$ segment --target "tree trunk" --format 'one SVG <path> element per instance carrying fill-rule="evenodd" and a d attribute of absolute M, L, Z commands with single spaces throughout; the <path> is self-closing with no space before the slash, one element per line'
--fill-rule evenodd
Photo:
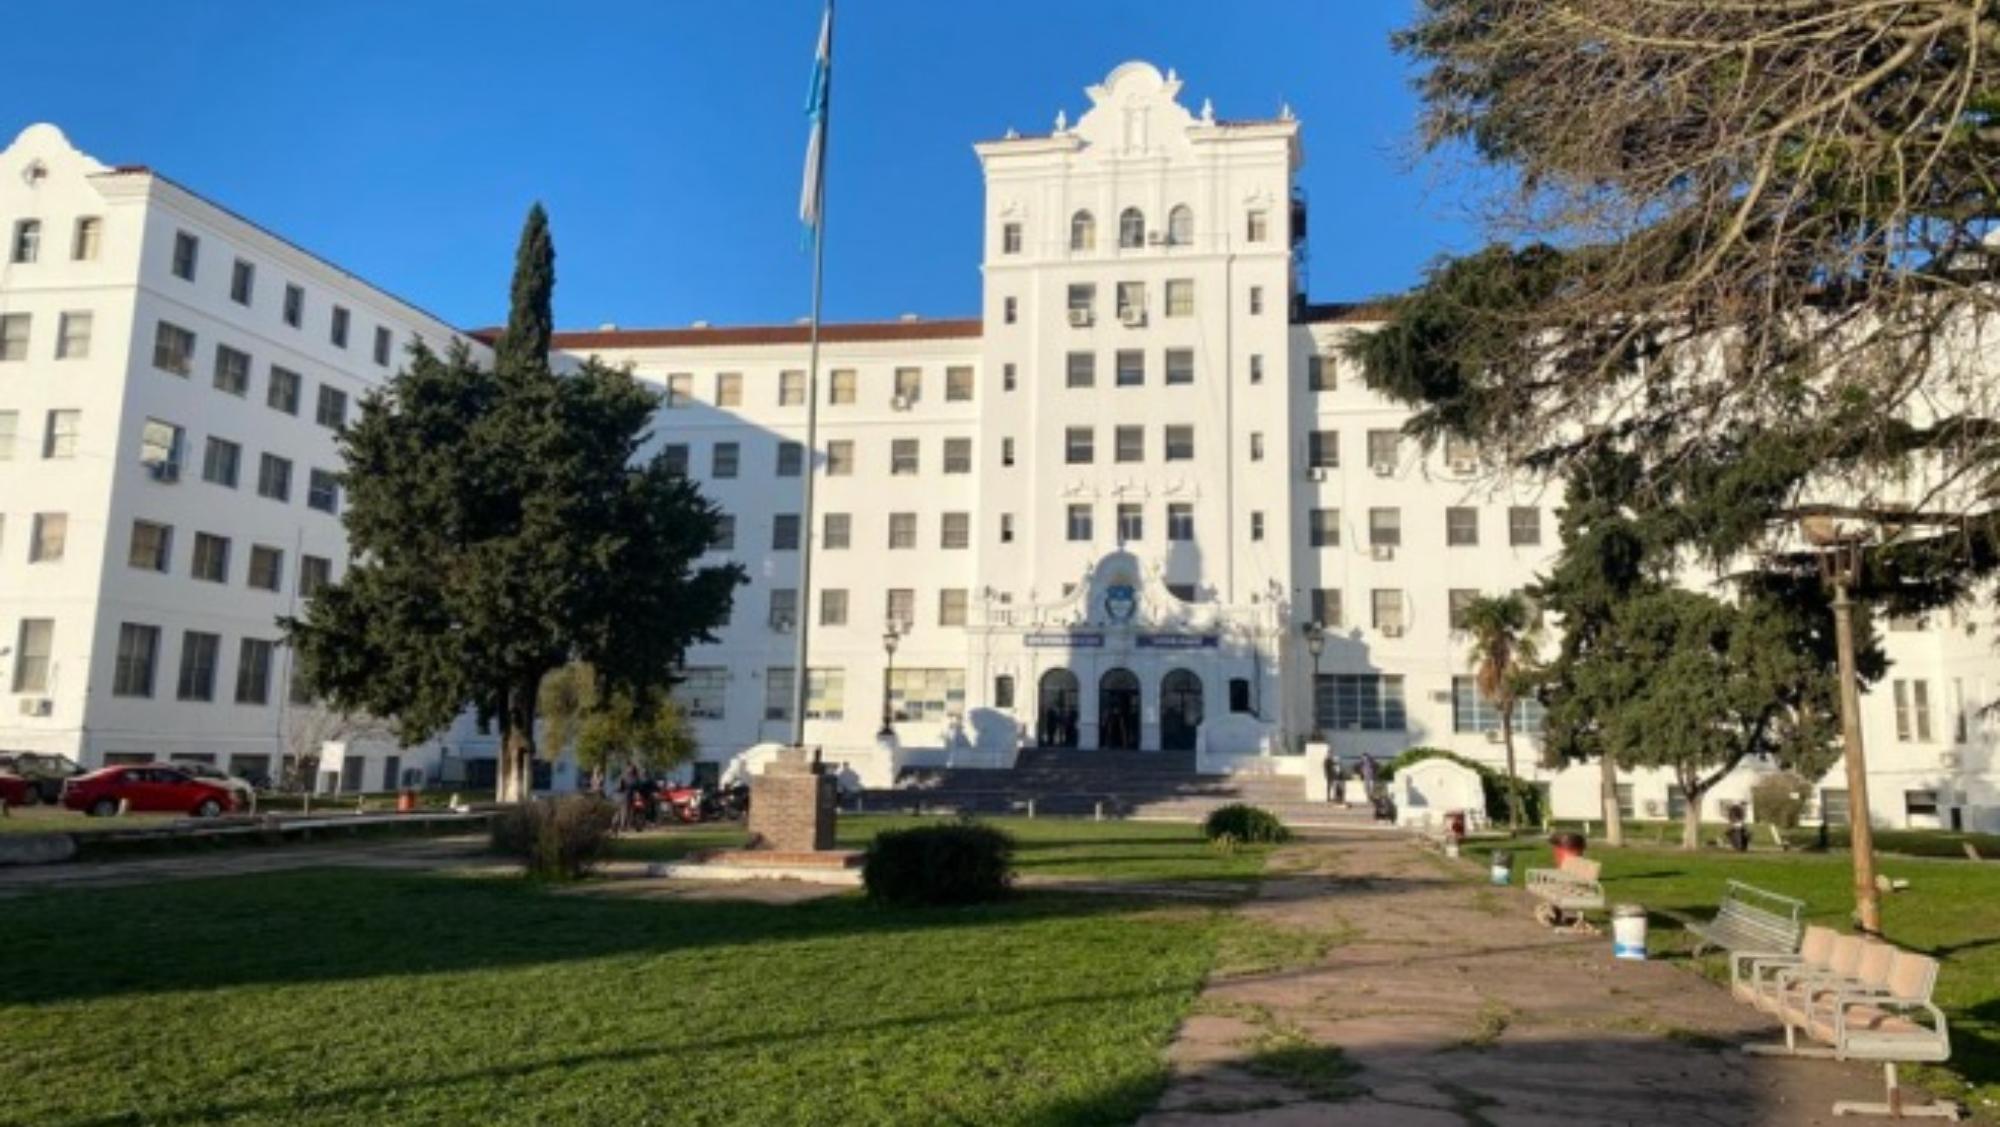
<path fill-rule="evenodd" d="M 1510 701 L 1500 716 L 1502 740 L 1505 750 L 1509 784 L 1507 793 L 1510 829 L 1517 831 L 1521 828 L 1523 813 L 1519 790 L 1520 782 L 1516 768 L 1516 751 L 1514 741 L 1512 721 L 1512 702 Z"/>
<path fill-rule="evenodd" d="M 1699 849 L 1701 799 L 1702 795 L 1689 789 L 1687 783 L 1683 780 L 1682 787 L 1687 799 L 1683 814 L 1682 849 L 1691 851 Z"/>
<path fill-rule="evenodd" d="M 1600 779 L 1601 795 L 1605 824 L 1604 842 L 1611 847 L 1623 846 L 1622 814 L 1617 792 L 1617 766 L 1614 756 L 1606 749 L 1600 756 Z"/>
<path fill-rule="evenodd" d="M 502 718 L 502 747 L 496 782 L 497 801 L 504 803 L 526 802 L 531 795 L 531 766 L 534 751 L 535 686 L 522 690 L 518 689 L 509 694 Z"/>

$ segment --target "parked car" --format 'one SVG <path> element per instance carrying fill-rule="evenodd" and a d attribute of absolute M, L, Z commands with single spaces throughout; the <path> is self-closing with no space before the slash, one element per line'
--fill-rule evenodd
<path fill-rule="evenodd" d="M 215 817 L 236 809 L 236 797 L 228 787 L 194 777 L 181 767 L 165 764 L 110 766 L 69 781 L 62 798 L 65 807 L 103 817 L 118 813 L 122 801 L 127 811 L 188 814 L 198 817 Z"/>
<path fill-rule="evenodd" d="M 4 803 L 8 806 L 27 806 L 36 805 L 40 800 L 39 793 L 32 781 L 11 771 L 0 770 L 0 803 Z"/>
<path fill-rule="evenodd" d="M 235 800 L 235 810 L 254 811 L 256 788 L 252 781 L 232 775 L 218 767 L 206 764 L 190 762 L 177 762 L 172 765 L 182 770 L 192 777 L 230 790 Z"/>
<path fill-rule="evenodd" d="M 66 781 L 83 774 L 83 770 L 71 759 L 63 755 L 28 752 L 0 752 L 0 772 L 7 772 L 28 780 L 35 792 L 35 801 L 53 804 L 60 802 Z"/>

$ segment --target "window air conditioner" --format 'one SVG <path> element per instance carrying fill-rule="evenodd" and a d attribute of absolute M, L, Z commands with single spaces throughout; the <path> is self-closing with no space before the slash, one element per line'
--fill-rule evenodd
<path fill-rule="evenodd" d="M 1381 561 L 1393 560 L 1395 556 L 1395 546 L 1387 544 L 1377 544 L 1371 546 L 1371 557 L 1376 560 Z"/>
<path fill-rule="evenodd" d="M 1948 770 L 1954 770 L 1960 767 L 1962 760 L 1960 753 L 1953 751 L 1946 751 L 1939 754 L 1939 763 L 1941 768 Z"/>
<path fill-rule="evenodd" d="M 788 633 L 792 630 L 793 624 L 792 619 L 785 617 L 780 617 L 772 620 L 771 625 L 774 632 L 783 633 Z"/>
<path fill-rule="evenodd" d="M 1308 469 L 1308 479 L 1315 482 L 1323 482 L 1327 480 L 1327 473 L 1326 468 L 1315 466 Z"/>
<path fill-rule="evenodd" d="M 1093 321 L 1092 311 L 1087 308 L 1071 308 L 1068 312 L 1069 324 L 1073 327 L 1081 328 L 1090 326 Z"/>
<path fill-rule="evenodd" d="M 1133 307 L 1120 311 L 1120 322 L 1128 327 L 1136 327 L 1143 326 L 1146 322 L 1146 314 L 1142 308 Z"/>
<path fill-rule="evenodd" d="M 1477 466 L 1475 462 L 1468 460 L 1458 460 L 1450 463 L 1450 471 L 1459 476 L 1471 476 L 1476 472 Z"/>
<path fill-rule="evenodd" d="M 898 394 L 892 397 L 891 405 L 893 410 L 900 411 L 907 411 L 911 405 L 911 400 L 906 396 Z"/>
<path fill-rule="evenodd" d="M 1379 477 L 1390 477 L 1394 472 L 1394 465 L 1384 462 L 1379 462 L 1371 464 L 1371 469 L 1374 474 Z"/>
<path fill-rule="evenodd" d="M 1502 742 L 1502 733 L 1497 729 L 1490 729 L 1485 732 L 1485 737 L 1488 743 L 1498 744 Z"/>
<path fill-rule="evenodd" d="M 147 462 L 147 469 L 150 476 L 157 481 L 169 483 L 178 481 L 180 470 L 178 463 L 170 461 Z"/>
<path fill-rule="evenodd" d="M 1380 632 L 1384 637 L 1393 638 L 1398 638 L 1402 636 L 1404 632 L 1404 627 L 1400 625 L 1395 625 L 1385 625 L 1380 628 Z"/>
<path fill-rule="evenodd" d="M 47 717 L 52 715 L 53 709 L 53 702 L 51 698 L 25 698 L 19 702 L 19 710 L 22 715 L 34 717 Z"/>

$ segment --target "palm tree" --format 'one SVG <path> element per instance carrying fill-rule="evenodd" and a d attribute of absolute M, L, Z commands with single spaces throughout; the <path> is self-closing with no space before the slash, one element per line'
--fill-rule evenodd
<path fill-rule="evenodd" d="M 1523 817 L 1516 766 L 1513 726 L 1515 707 L 1526 691 L 1537 657 L 1535 634 L 1539 630 L 1535 612 L 1519 593 L 1475 597 L 1463 609 L 1462 627 L 1473 639 L 1469 662 L 1478 692 L 1498 710 L 1509 781 L 1508 798 L 1510 827 L 1519 830 Z"/>

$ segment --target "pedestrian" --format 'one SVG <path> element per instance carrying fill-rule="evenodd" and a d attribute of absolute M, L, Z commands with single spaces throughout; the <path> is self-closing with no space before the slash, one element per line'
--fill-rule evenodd
<path fill-rule="evenodd" d="M 1339 800 L 1339 795 L 1341 771 L 1337 756 L 1329 749 L 1328 755 L 1323 762 L 1323 773 L 1327 788 L 1327 799 L 1329 803 Z"/>
<path fill-rule="evenodd" d="M 1363 753 L 1360 764 L 1360 773 L 1364 786 L 1364 791 L 1369 801 L 1373 804 L 1377 798 L 1376 785 L 1378 768 L 1371 754 Z"/>

